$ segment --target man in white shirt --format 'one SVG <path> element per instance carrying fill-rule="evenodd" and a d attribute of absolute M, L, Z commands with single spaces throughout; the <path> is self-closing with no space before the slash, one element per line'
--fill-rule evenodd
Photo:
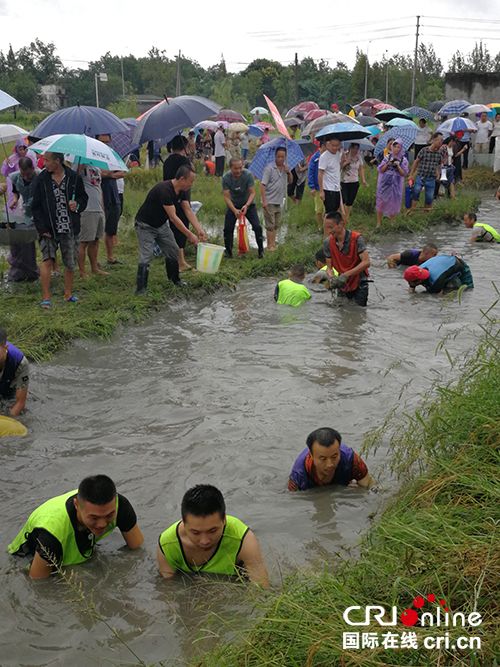
<path fill-rule="evenodd" d="M 476 124 L 477 128 L 476 138 L 474 148 L 477 153 L 488 153 L 489 149 L 489 138 L 491 133 L 493 129 L 493 124 L 488 119 L 487 112 L 482 112 L 480 119 Z"/>
<path fill-rule="evenodd" d="M 319 162 L 318 179 L 320 190 L 320 198 L 324 203 L 325 213 L 332 213 L 338 211 L 341 207 L 341 189 L 340 185 L 341 163 L 341 142 L 337 139 L 331 139 L 325 142 L 326 151 L 320 157 Z"/>
<path fill-rule="evenodd" d="M 422 148 L 430 143 L 430 139 L 432 134 L 432 130 L 427 126 L 426 118 L 420 118 L 414 144 L 414 158 L 416 159 L 419 153 Z"/>
<path fill-rule="evenodd" d="M 215 171 L 216 176 L 222 177 L 224 173 L 225 158 L 226 146 L 226 141 L 223 129 L 223 125 L 219 125 L 219 126 L 214 136 L 214 141 Z"/>

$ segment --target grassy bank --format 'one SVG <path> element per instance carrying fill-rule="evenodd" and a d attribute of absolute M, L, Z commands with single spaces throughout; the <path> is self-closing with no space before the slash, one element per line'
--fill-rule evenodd
<path fill-rule="evenodd" d="M 180 292 L 167 281 L 163 263 L 160 259 L 152 261 L 148 295 L 140 298 L 133 296 L 137 263 L 137 245 L 132 221 L 149 188 L 160 179 L 160 171 L 136 169 L 128 175 L 125 195 L 124 220 L 120 226 L 120 241 L 116 255 L 124 264 L 109 268 L 110 275 L 106 277 L 92 277 L 85 281 L 75 278 L 75 290 L 80 300 L 78 304 L 65 304 L 62 298 L 62 278 L 53 280 L 53 307 L 49 312 L 39 308 L 40 289 L 38 284 L 9 284 L 1 287 L 1 324 L 7 328 L 10 338 L 31 358 L 38 361 L 45 360 L 76 338 L 109 337 L 121 323 L 141 322 L 155 309 L 171 299 L 200 295 L 225 286 L 232 287 L 241 280 L 258 276 L 283 275 L 292 264 L 300 262 L 312 267 L 314 252 L 321 246 L 321 235 L 316 226 L 312 198 L 307 189 L 301 206 L 290 205 L 287 223 L 288 231 L 286 240 L 274 254 L 267 253 L 263 260 L 258 260 L 254 251 L 243 257 L 223 261 L 219 273 L 213 276 L 194 272 L 183 274 L 189 286 Z M 380 235 L 392 230 L 419 231 L 437 223 L 459 221 L 465 211 L 476 207 L 479 201 L 476 195 L 463 192 L 454 200 L 440 199 L 430 213 L 415 212 L 410 218 L 402 215 L 393 221 L 386 221 L 379 231 L 375 227 L 375 172 L 369 173 L 369 187 L 361 189 L 352 215 L 351 224 L 373 242 Z M 224 206 L 219 181 L 199 175 L 191 197 L 204 203 L 199 218 L 211 232 L 212 240 L 221 243 L 224 212 Z M 7 270 L 6 260 L 0 256 L 0 275 Z M 194 250 L 190 248 L 187 254 L 194 264 Z"/>
<path fill-rule="evenodd" d="M 263 617 L 252 629 L 195 664 L 199 667 L 328 667 L 409 665 L 421 667 L 435 665 L 493 666 L 498 645 L 498 630 L 500 558 L 498 547 L 499 491 L 497 482 L 499 465 L 500 420 L 498 408 L 500 396 L 500 337 L 497 318 L 474 358 L 466 364 L 463 375 L 457 383 L 438 389 L 393 438 L 396 466 L 407 479 L 397 498 L 384 513 L 364 541 L 358 561 L 330 564 L 323 572 L 302 573 L 287 582 L 282 593 L 265 602 Z M 430 628 L 398 626 L 387 628 L 374 623 L 364 627 L 349 627 L 343 620 L 343 610 L 352 605 L 382 605 L 387 609 L 396 604 L 399 613 L 412 605 L 415 595 L 435 594 L 437 600 L 444 599 L 452 613 L 478 611 L 482 618 L 481 626 L 474 628 Z M 343 631 L 381 632 L 400 632 L 409 630 L 416 632 L 419 649 L 383 649 L 343 650 Z M 421 645 L 424 635 L 442 635 L 449 630 L 450 644 L 458 635 L 480 637 L 482 650 L 425 649 Z M 433 607 L 426 603 L 425 611 L 431 611 Z"/>

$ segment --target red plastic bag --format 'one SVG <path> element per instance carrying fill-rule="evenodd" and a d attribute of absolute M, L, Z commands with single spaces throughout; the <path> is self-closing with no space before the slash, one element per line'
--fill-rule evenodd
<path fill-rule="evenodd" d="M 245 216 L 240 216 L 237 223 L 238 254 L 241 255 L 247 253 L 250 249 L 249 241 L 247 224 L 247 220 Z"/>

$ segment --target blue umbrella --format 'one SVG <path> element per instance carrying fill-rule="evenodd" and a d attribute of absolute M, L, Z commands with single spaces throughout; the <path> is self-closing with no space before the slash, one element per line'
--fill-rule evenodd
<path fill-rule="evenodd" d="M 465 132 L 476 131 L 477 129 L 476 125 L 470 119 L 466 118 L 456 117 L 458 118 L 452 118 L 445 121 L 437 128 L 437 131 L 443 133 L 454 134 L 458 132 Z"/>
<path fill-rule="evenodd" d="M 138 125 L 134 133 L 133 142 L 141 144 L 151 140 L 163 139 L 168 141 L 185 128 L 190 128 L 212 116 L 217 115 L 222 106 L 204 97 L 192 96 L 178 96 L 178 97 L 160 102 L 141 116 L 138 120 Z"/>
<path fill-rule="evenodd" d="M 366 128 L 370 133 L 370 134 L 374 136 L 379 134 L 383 131 L 382 130 L 378 125 L 374 125 L 370 126 L 367 126 Z"/>
<path fill-rule="evenodd" d="M 0 110 L 6 109 L 15 106 L 20 105 L 20 102 L 4 91 L 0 90 Z"/>
<path fill-rule="evenodd" d="M 376 145 L 374 151 L 376 156 L 380 155 L 387 144 L 387 142 L 390 138 L 397 139 L 401 139 L 405 151 L 409 150 L 409 149 L 414 142 L 418 131 L 416 126 L 409 125 L 405 125 L 400 127 L 393 127 L 382 135 Z"/>
<path fill-rule="evenodd" d="M 89 106 L 78 106 L 63 108 L 53 113 L 43 120 L 31 133 L 32 137 L 43 138 L 58 134 L 82 134 L 93 137 L 99 134 L 108 134 L 112 135 L 118 132 L 127 132 L 127 126 L 116 116 L 105 109 Z"/>
<path fill-rule="evenodd" d="M 264 130 L 260 127 L 254 124 L 251 124 L 248 131 L 249 135 L 255 137 L 260 137 L 264 134 Z"/>
<path fill-rule="evenodd" d="M 398 118 L 394 118 L 386 123 L 388 126 L 393 127 L 401 127 L 407 125 L 417 127 L 417 126 L 412 120 L 408 119 Z"/>
<path fill-rule="evenodd" d="M 287 166 L 292 169 L 304 160 L 304 154 L 301 148 L 297 142 L 293 140 L 288 140 L 283 137 L 279 137 L 266 143 L 258 149 L 252 162 L 248 168 L 257 179 L 261 180 L 263 175 L 264 170 L 267 165 L 275 161 L 275 153 L 278 148 L 287 148 Z"/>
<path fill-rule="evenodd" d="M 138 123 L 135 118 L 126 118 L 121 120 L 127 127 L 127 131 L 116 133 L 112 135 L 111 146 L 122 158 L 132 153 L 137 154 L 138 156 L 139 149 L 139 145 L 133 143 L 132 138 Z"/>
<path fill-rule="evenodd" d="M 426 120 L 434 120 L 434 114 L 430 111 L 422 107 L 416 106 L 411 106 L 411 107 L 403 109 L 403 111 L 411 116 L 411 117 L 420 119 L 422 118 Z"/>
<path fill-rule="evenodd" d="M 338 139 L 341 141 L 359 139 L 370 136 L 371 132 L 359 124 L 350 122 L 342 122 L 328 125 L 321 129 L 316 135 L 316 139 L 328 137 L 334 139 Z"/>
<path fill-rule="evenodd" d="M 463 113 L 468 106 L 470 106 L 470 102 L 463 100 L 452 100 L 454 101 L 447 102 L 439 109 L 438 114 L 442 116 L 444 115 L 459 114 Z"/>

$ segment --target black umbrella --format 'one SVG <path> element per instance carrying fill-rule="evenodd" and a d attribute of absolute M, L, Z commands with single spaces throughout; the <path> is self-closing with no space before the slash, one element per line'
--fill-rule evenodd
<path fill-rule="evenodd" d="M 428 108 L 432 113 L 437 113 L 445 103 L 444 99 L 431 102 L 428 106 Z"/>
<path fill-rule="evenodd" d="M 63 108 L 53 113 L 43 120 L 31 133 L 32 136 L 42 139 L 57 134 L 82 134 L 93 137 L 100 134 L 108 134 L 112 135 L 119 132 L 127 132 L 127 126 L 116 116 L 105 109 L 91 106 L 78 106 Z"/>
<path fill-rule="evenodd" d="M 221 108 L 220 105 L 204 97 L 192 96 L 178 96 L 178 97 L 160 102 L 140 117 L 132 139 L 132 143 L 141 144 L 151 140 L 163 139 L 168 141 L 185 128 L 190 128 L 202 121 L 217 114 Z"/>
<path fill-rule="evenodd" d="M 363 115 L 360 115 L 356 116 L 356 120 L 363 126 L 369 126 L 376 125 L 380 124 L 380 120 L 372 116 L 361 114 Z"/>
<path fill-rule="evenodd" d="M 394 119 L 395 118 L 410 119 L 411 121 L 411 117 L 408 113 L 395 109 L 384 109 L 375 114 L 375 116 L 378 120 L 378 122 L 386 122 Z"/>

